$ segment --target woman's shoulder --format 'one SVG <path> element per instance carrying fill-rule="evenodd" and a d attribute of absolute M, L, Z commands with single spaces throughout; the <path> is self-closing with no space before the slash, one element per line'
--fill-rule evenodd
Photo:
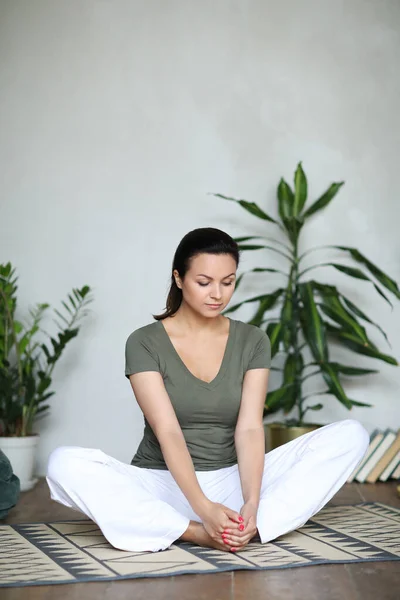
<path fill-rule="evenodd" d="M 256 342 L 264 338 L 268 338 L 267 334 L 258 326 L 243 322 L 244 321 L 234 320 L 236 331 L 238 336 L 245 340 L 248 340 Z"/>
<path fill-rule="evenodd" d="M 128 337 L 125 346 L 125 375 L 128 377 L 136 373 L 146 371 L 157 371 L 161 372 L 157 340 L 158 321 L 135 329 Z"/>
<path fill-rule="evenodd" d="M 240 333 L 236 337 L 238 344 L 242 349 L 242 354 L 246 361 L 246 370 L 253 369 L 265 368 L 269 369 L 271 364 L 271 344 L 267 333 L 258 326 L 240 321 L 236 321 L 236 330 Z"/>
<path fill-rule="evenodd" d="M 160 321 L 155 321 L 151 323 L 140 327 L 131 332 L 127 339 L 127 343 L 135 343 L 133 342 L 139 343 L 143 341 L 150 341 L 157 338 L 159 334 L 160 328 Z"/>

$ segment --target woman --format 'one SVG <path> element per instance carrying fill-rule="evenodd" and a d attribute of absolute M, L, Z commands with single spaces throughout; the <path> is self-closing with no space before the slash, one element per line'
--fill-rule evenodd
<path fill-rule="evenodd" d="M 130 465 L 122 463 L 98 450 L 72 447 L 57 448 L 50 457 L 47 479 L 53 499 L 82 512 L 96 522 L 109 542 L 116 548 L 133 551 L 163 551 L 178 539 L 231 552 L 242 551 L 257 534 L 264 543 L 299 527 L 324 506 L 343 484 L 364 455 L 369 439 L 365 429 L 355 420 L 346 420 L 328 425 L 276 449 L 266 455 L 262 420 L 270 363 L 270 347 L 267 335 L 259 328 L 221 315 L 233 295 L 239 258 L 237 243 L 227 234 L 215 228 L 201 228 L 190 232 L 181 241 L 174 256 L 170 289 L 165 312 L 154 317 L 156 321 L 133 332 L 126 342 L 126 373 L 145 419 L 144 436 Z"/>

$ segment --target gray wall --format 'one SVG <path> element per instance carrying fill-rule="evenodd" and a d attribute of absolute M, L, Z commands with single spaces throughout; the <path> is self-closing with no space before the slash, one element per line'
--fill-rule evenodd
<path fill-rule="evenodd" d="M 301 159 L 310 181 L 310 199 L 317 197 L 332 181 L 347 181 L 337 200 L 304 231 L 303 250 L 317 244 L 338 243 L 356 246 L 400 281 L 398 196 L 400 64 L 400 3 L 391 1 L 263 0 L 146 0 L 0 0 L 0 35 L 1 127 L 0 150 L 1 220 L 0 259 L 14 261 L 20 276 L 20 314 L 36 301 L 58 302 L 74 286 L 92 284 L 96 299 L 91 316 L 56 370 L 53 406 L 50 417 L 42 422 L 39 471 L 43 472 L 49 451 L 62 444 L 100 447 L 118 458 L 129 461 L 141 436 L 142 420 L 124 373 L 124 341 L 132 330 L 151 321 L 151 313 L 163 309 L 173 251 L 181 237 L 191 228 L 210 225 L 224 228 L 233 235 L 268 231 L 264 225 L 237 207 L 206 194 L 215 191 L 255 201 L 271 212 L 275 212 L 275 189 L 281 175 L 291 180 L 297 162 Z M 350 364 L 377 365 L 382 374 L 347 387 L 350 397 L 374 403 L 374 408 L 351 411 L 369 429 L 400 425 L 399 369 L 354 357 Z M 323 280 L 336 281 L 388 331 L 395 355 L 400 357 L 400 307 L 391 311 L 367 285 L 322 270 L 314 272 Z M 324 423 L 350 415 L 335 399 L 324 397 L 325 410 L 314 416 Z M 260 289 L 274 289 L 279 282 L 270 275 L 263 283 L 250 277 L 238 299 Z M 270 264 L 269 256 L 244 256 L 243 267 Z M 322 261 L 327 257 L 323 251 L 314 257 Z M 237 317 L 246 319 L 250 312 L 243 311 Z"/>

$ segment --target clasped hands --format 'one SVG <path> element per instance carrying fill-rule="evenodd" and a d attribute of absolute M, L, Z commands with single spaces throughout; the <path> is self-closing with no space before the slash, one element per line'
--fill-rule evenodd
<path fill-rule="evenodd" d="M 240 551 L 244 549 L 252 538 L 257 534 L 257 507 L 253 504 L 249 502 L 244 504 L 239 513 L 230 509 L 223 505 L 218 503 L 210 502 L 202 518 L 204 528 L 214 541 L 221 543 L 228 549 L 233 552 Z"/>

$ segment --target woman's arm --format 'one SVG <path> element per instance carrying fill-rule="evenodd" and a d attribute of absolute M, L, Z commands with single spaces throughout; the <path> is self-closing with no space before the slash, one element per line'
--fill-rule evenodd
<path fill-rule="evenodd" d="M 240 512 L 245 521 L 237 529 L 227 528 L 224 543 L 233 550 L 243 550 L 257 532 L 257 515 L 264 464 L 265 448 L 265 440 L 263 424 L 262 420 L 267 388 L 269 369 L 263 368 L 249 369 L 245 374 L 243 382 L 241 404 L 237 424 L 235 430 L 235 444 L 238 460 L 238 466 L 244 503 Z"/>
<path fill-rule="evenodd" d="M 219 538 L 221 533 L 228 525 L 232 526 L 230 520 L 238 522 L 243 520 L 239 514 L 222 505 L 211 502 L 202 491 L 198 482 L 192 459 L 189 452 L 180 426 L 160 373 L 156 372 L 139 372 L 129 377 L 137 401 L 159 442 L 164 459 L 170 472 L 196 514 L 202 519 L 204 526 L 210 535 L 215 539 Z"/>
<path fill-rule="evenodd" d="M 129 377 L 137 401 L 158 440 L 167 466 L 169 470 L 195 512 L 202 511 L 208 501 L 201 489 L 196 476 L 194 466 L 190 455 L 180 426 L 160 374 L 155 372 L 140 372 Z"/>
<path fill-rule="evenodd" d="M 265 438 L 263 424 L 263 410 L 266 398 L 269 369 L 262 368 L 248 370 L 245 374 L 243 382 L 241 405 L 235 432 L 235 443 L 238 460 L 239 471 L 243 496 L 245 503 L 253 505 L 257 511 L 259 502 L 264 463 L 265 449 Z"/>

